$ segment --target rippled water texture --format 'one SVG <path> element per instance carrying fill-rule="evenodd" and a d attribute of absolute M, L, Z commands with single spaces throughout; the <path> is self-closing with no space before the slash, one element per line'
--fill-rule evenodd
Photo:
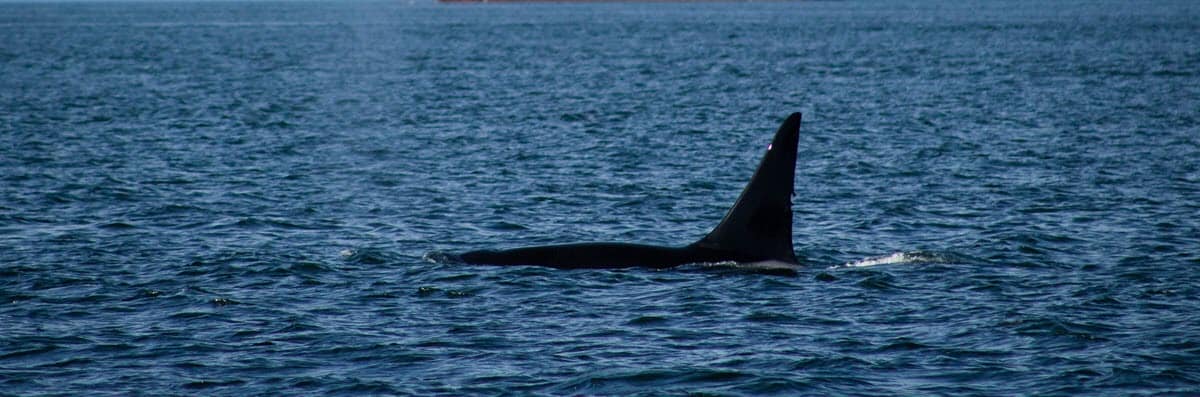
<path fill-rule="evenodd" d="M 1200 394 L 1200 10 L 1194 2 L 913 2 L 664 3 L 463 5 L 344 2 L 0 3 L 0 394 L 494 394 L 993 395 Z M 686 244 L 705 234 L 732 204 L 779 122 L 792 111 L 804 111 L 795 196 L 795 247 L 805 266 L 790 275 L 702 265 L 672 270 L 567 271 L 454 265 L 424 259 L 426 254 L 582 241 Z"/>

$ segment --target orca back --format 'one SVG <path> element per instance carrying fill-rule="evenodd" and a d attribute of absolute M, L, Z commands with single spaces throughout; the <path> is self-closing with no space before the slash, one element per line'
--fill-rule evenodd
<path fill-rule="evenodd" d="M 533 265 L 567 269 L 635 267 L 665 268 L 691 263 L 737 262 L 748 263 L 797 264 L 792 245 L 792 222 L 791 199 L 793 193 L 796 156 L 801 113 L 793 113 L 783 122 L 754 174 L 735 203 L 716 227 L 702 239 L 684 247 L 664 247 L 619 243 L 587 243 L 529 247 L 504 250 L 489 250 L 473 251 L 453 256 L 454 260 L 466 263 L 498 265 Z"/>

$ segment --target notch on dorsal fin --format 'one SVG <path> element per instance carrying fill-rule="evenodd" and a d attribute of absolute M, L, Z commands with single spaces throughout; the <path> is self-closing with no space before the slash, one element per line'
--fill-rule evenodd
<path fill-rule="evenodd" d="M 792 222 L 791 199 L 793 191 L 799 129 L 801 122 L 801 114 L 797 112 L 790 115 L 780 127 L 755 173 L 733 206 L 718 225 L 708 235 L 691 245 L 700 247 L 733 252 L 750 260 L 775 260 L 790 263 L 797 263 L 792 244 Z"/>

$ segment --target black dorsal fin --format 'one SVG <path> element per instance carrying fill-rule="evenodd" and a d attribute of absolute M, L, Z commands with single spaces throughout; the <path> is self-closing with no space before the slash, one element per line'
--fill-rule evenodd
<path fill-rule="evenodd" d="M 791 199 L 793 192 L 796 157 L 801 114 L 793 113 L 781 125 L 755 173 L 735 203 L 722 220 L 708 235 L 696 242 L 693 246 L 734 252 L 752 260 L 775 260 L 791 263 L 797 263 L 792 244 L 792 222 Z"/>

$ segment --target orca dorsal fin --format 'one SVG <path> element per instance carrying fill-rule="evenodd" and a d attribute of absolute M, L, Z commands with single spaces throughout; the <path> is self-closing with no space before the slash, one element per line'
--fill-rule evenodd
<path fill-rule="evenodd" d="M 795 167 L 801 114 L 797 112 L 790 115 L 780 126 L 757 169 L 733 206 L 718 225 L 708 235 L 691 245 L 707 248 L 734 252 L 748 260 L 775 260 L 791 263 L 798 263 L 792 246 L 792 221 L 791 198 L 793 194 Z"/>

